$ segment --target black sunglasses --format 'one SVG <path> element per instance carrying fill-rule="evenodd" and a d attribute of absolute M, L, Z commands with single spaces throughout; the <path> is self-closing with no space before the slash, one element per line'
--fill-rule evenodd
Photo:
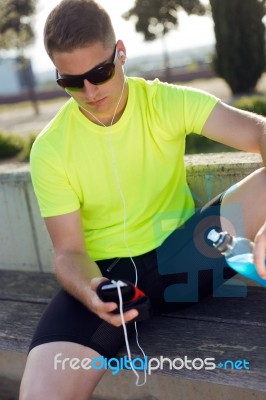
<path fill-rule="evenodd" d="M 56 69 L 56 80 L 59 86 L 63 88 L 83 88 L 84 84 L 84 80 L 88 80 L 91 83 L 95 85 L 99 85 L 104 83 L 111 79 L 114 75 L 115 71 L 115 65 L 117 57 L 117 50 L 116 45 L 113 53 L 111 61 L 98 66 L 81 75 L 62 75 L 61 77 L 59 73 Z"/>

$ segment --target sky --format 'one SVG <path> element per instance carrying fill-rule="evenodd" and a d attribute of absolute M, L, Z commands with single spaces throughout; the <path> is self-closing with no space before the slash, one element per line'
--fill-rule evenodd
<path fill-rule="evenodd" d="M 148 43 L 144 41 L 142 34 L 136 33 L 133 20 L 126 21 L 120 16 L 126 11 L 130 9 L 134 4 L 134 0 L 98 0 L 99 3 L 107 10 L 111 17 L 117 38 L 123 40 L 127 49 L 127 57 L 132 58 L 139 55 L 160 54 L 162 51 L 162 44 L 160 40 L 153 41 Z M 204 45 L 208 45 L 214 43 L 214 39 L 213 24 L 211 19 L 207 17 L 187 16 L 185 12 L 180 12 L 179 17 L 179 25 L 178 29 L 169 33 L 166 37 L 166 45 L 168 51 L 177 50 Z M 43 44 L 43 28 L 49 12 L 61 1 L 57 0 L 38 0 L 37 7 L 37 12 L 34 18 L 34 27 L 36 38 L 34 45 L 28 48 L 26 54 L 31 57 L 34 72 L 40 72 L 47 71 L 53 68 L 52 62 L 46 54 Z M 208 0 L 203 0 L 202 3 L 208 3 Z"/>

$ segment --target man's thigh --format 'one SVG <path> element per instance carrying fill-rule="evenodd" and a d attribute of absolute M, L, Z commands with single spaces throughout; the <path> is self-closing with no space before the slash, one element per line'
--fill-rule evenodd
<path fill-rule="evenodd" d="M 216 295 L 215 290 L 224 283 L 236 273 L 226 264 L 224 257 L 213 247 L 211 242 L 207 237 L 211 229 L 222 230 L 221 224 L 220 211 L 222 199 L 224 194 L 221 194 L 199 210 L 181 226 L 174 231 L 163 243 L 156 251 L 157 253 L 158 271 L 165 286 L 164 295 L 165 302 L 174 305 L 175 302 L 180 306 L 195 303 L 210 294 Z"/>
<path fill-rule="evenodd" d="M 21 385 L 20 396 L 20 400 L 29 399 L 39 399 L 37 400 L 48 399 L 53 400 L 57 399 L 72 400 L 87 400 L 105 371 L 89 368 L 90 364 L 88 361 L 100 356 L 96 351 L 85 346 L 69 342 L 50 342 L 34 347 L 29 353 Z"/>
<path fill-rule="evenodd" d="M 253 240 L 258 231 L 265 222 L 266 218 L 266 172 L 264 167 L 252 173 L 226 191 L 225 195 L 222 201 L 221 209 L 222 229 L 233 235 L 246 237 Z"/>

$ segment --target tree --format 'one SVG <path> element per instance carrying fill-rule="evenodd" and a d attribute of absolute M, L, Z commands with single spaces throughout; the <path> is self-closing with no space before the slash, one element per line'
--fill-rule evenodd
<path fill-rule="evenodd" d="M 31 17 L 36 11 L 36 0 L 1 0 L 0 15 L 0 49 L 8 50 L 15 49 L 17 53 L 17 57 L 18 67 L 26 85 L 28 90 L 29 96 L 34 106 L 35 111 L 38 115 L 38 108 L 34 88 L 34 82 L 30 73 L 29 60 L 24 57 L 24 51 L 25 47 L 32 43 L 35 37 L 32 25 Z"/>
<path fill-rule="evenodd" d="M 201 15 L 205 15 L 205 7 L 200 2 L 200 0 L 135 0 L 135 6 L 122 15 L 127 20 L 135 17 L 135 28 L 137 32 L 143 33 L 146 41 L 150 41 L 161 38 L 163 42 L 166 34 L 170 31 L 177 28 L 178 24 L 178 12 L 180 8 L 186 11 L 188 15 L 192 14 Z M 163 46 L 164 52 L 164 58 L 166 74 L 166 79 L 169 80 L 170 76 L 169 63 L 168 56 L 165 45 Z"/>
<path fill-rule="evenodd" d="M 253 91 L 265 67 L 265 28 L 262 19 L 265 14 L 265 0 L 210 0 L 213 18 L 215 25 L 216 47 L 216 52 L 214 56 L 214 66 L 216 73 L 226 81 L 234 94 L 239 94 Z"/>

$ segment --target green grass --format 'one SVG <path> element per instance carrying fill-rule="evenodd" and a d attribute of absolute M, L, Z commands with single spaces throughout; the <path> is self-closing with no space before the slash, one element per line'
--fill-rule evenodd
<path fill-rule="evenodd" d="M 265 116 L 266 114 L 266 98 L 261 96 L 253 96 L 247 97 L 249 96 L 244 96 L 237 101 L 233 103 L 233 106 L 240 109 L 256 113 Z"/>
<path fill-rule="evenodd" d="M 23 145 L 23 139 L 17 136 L 13 135 L 7 135 L 3 133 L 0 133 L 0 159 L 3 159 L 12 157 L 17 156 L 20 151 L 22 151 Z"/>
<path fill-rule="evenodd" d="M 36 135 L 30 135 L 23 137 L 12 134 L 5 134 L 4 132 L 0 132 L 0 160 L 5 160 L 11 158 L 16 158 L 20 161 L 28 161 L 29 159 L 30 150 L 35 139 Z"/>

